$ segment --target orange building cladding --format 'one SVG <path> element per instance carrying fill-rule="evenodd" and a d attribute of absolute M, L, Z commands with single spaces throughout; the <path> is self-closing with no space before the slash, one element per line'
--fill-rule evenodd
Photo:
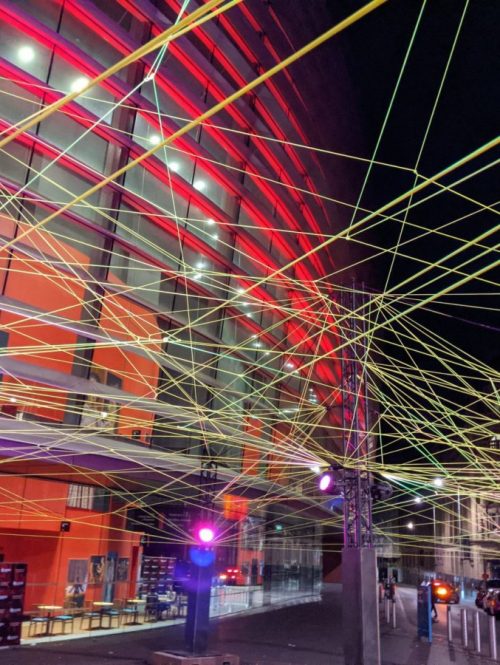
<path fill-rule="evenodd" d="M 70 483 L 54 480 L 3 474 L 0 477 L 0 554 L 4 561 L 28 563 L 25 609 L 28 613 L 41 604 L 66 605 L 69 590 L 77 580 L 71 578 L 71 570 L 86 571 L 87 579 L 79 579 L 85 590 L 85 601 L 102 600 L 106 581 L 90 585 L 91 557 L 107 557 L 111 552 L 115 561 L 128 559 L 126 580 L 112 580 L 114 599 L 123 599 L 134 596 L 141 534 L 125 531 L 125 513 L 112 501 L 109 511 L 104 512 L 68 506 Z M 69 523 L 69 531 L 63 531 L 64 523 Z M 80 562 L 75 568 L 74 560 Z"/>

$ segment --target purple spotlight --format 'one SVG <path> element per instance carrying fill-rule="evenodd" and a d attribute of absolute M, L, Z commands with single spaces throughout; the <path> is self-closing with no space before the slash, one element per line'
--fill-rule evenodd
<path fill-rule="evenodd" d="M 332 487 L 333 483 L 333 478 L 331 474 L 329 473 L 323 473 L 319 480 L 319 488 L 322 492 L 326 492 L 327 491 Z"/>
<path fill-rule="evenodd" d="M 199 541 L 205 544 L 209 544 L 213 541 L 215 537 L 215 533 L 214 529 L 208 526 L 204 526 L 199 528 L 197 533 Z"/>

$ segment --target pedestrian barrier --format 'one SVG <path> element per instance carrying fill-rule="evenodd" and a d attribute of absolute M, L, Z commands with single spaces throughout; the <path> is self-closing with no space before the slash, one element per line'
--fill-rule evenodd
<path fill-rule="evenodd" d="M 397 627 L 397 620 L 396 601 L 395 599 L 385 598 L 384 601 L 384 607 L 385 617 L 386 623 L 391 624 L 393 629 Z"/>
<path fill-rule="evenodd" d="M 483 611 L 471 608 L 459 607 L 460 619 L 460 640 L 463 648 L 468 649 L 470 644 L 470 634 L 472 634 L 472 644 L 471 649 L 478 654 L 487 655 L 493 660 L 498 660 L 496 621 L 495 616 L 486 615 Z M 454 616 L 457 612 L 449 605 L 447 607 L 447 638 L 450 643 L 454 642 L 455 633 L 453 624 Z M 482 637 L 486 634 L 488 637 L 488 653 L 484 653 Z"/>

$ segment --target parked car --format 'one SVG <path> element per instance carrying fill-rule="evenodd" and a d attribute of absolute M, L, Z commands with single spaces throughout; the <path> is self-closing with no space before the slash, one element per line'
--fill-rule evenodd
<path fill-rule="evenodd" d="M 493 616 L 500 617 L 500 589 L 494 589 L 496 590 L 489 591 L 485 598 L 483 602 L 484 609 L 488 614 Z"/>
<path fill-rule="evenodd" d="M 484 601 L 489 592 L 497 589 L 500 590 L 500 579 L 491 579 L 484 582 L 477 588 L 477 592 L 476 596 L 475 601 L 476 606 L 481 609 L 486 609 L 484 606 Z"/>
<path fill-rule="evenodd" d="M 434 602 L 453 603 L 459 603 L 460 597 L 460 589 L 447 581 L 437 579 L 432 581 L 432 594 Z"/>

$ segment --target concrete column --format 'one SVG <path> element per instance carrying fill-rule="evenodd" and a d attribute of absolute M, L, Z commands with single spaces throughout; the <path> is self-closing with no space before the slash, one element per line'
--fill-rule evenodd
<path fill-rule="evenodd" d="M 344 548 L 342 556 L 342 572 L 343 590 L 342 594 L 343 630 L 345 665 L 380 665 L 379 608 L 377 592 L 377 580 L 376 553 L 374 548 Z"/>

